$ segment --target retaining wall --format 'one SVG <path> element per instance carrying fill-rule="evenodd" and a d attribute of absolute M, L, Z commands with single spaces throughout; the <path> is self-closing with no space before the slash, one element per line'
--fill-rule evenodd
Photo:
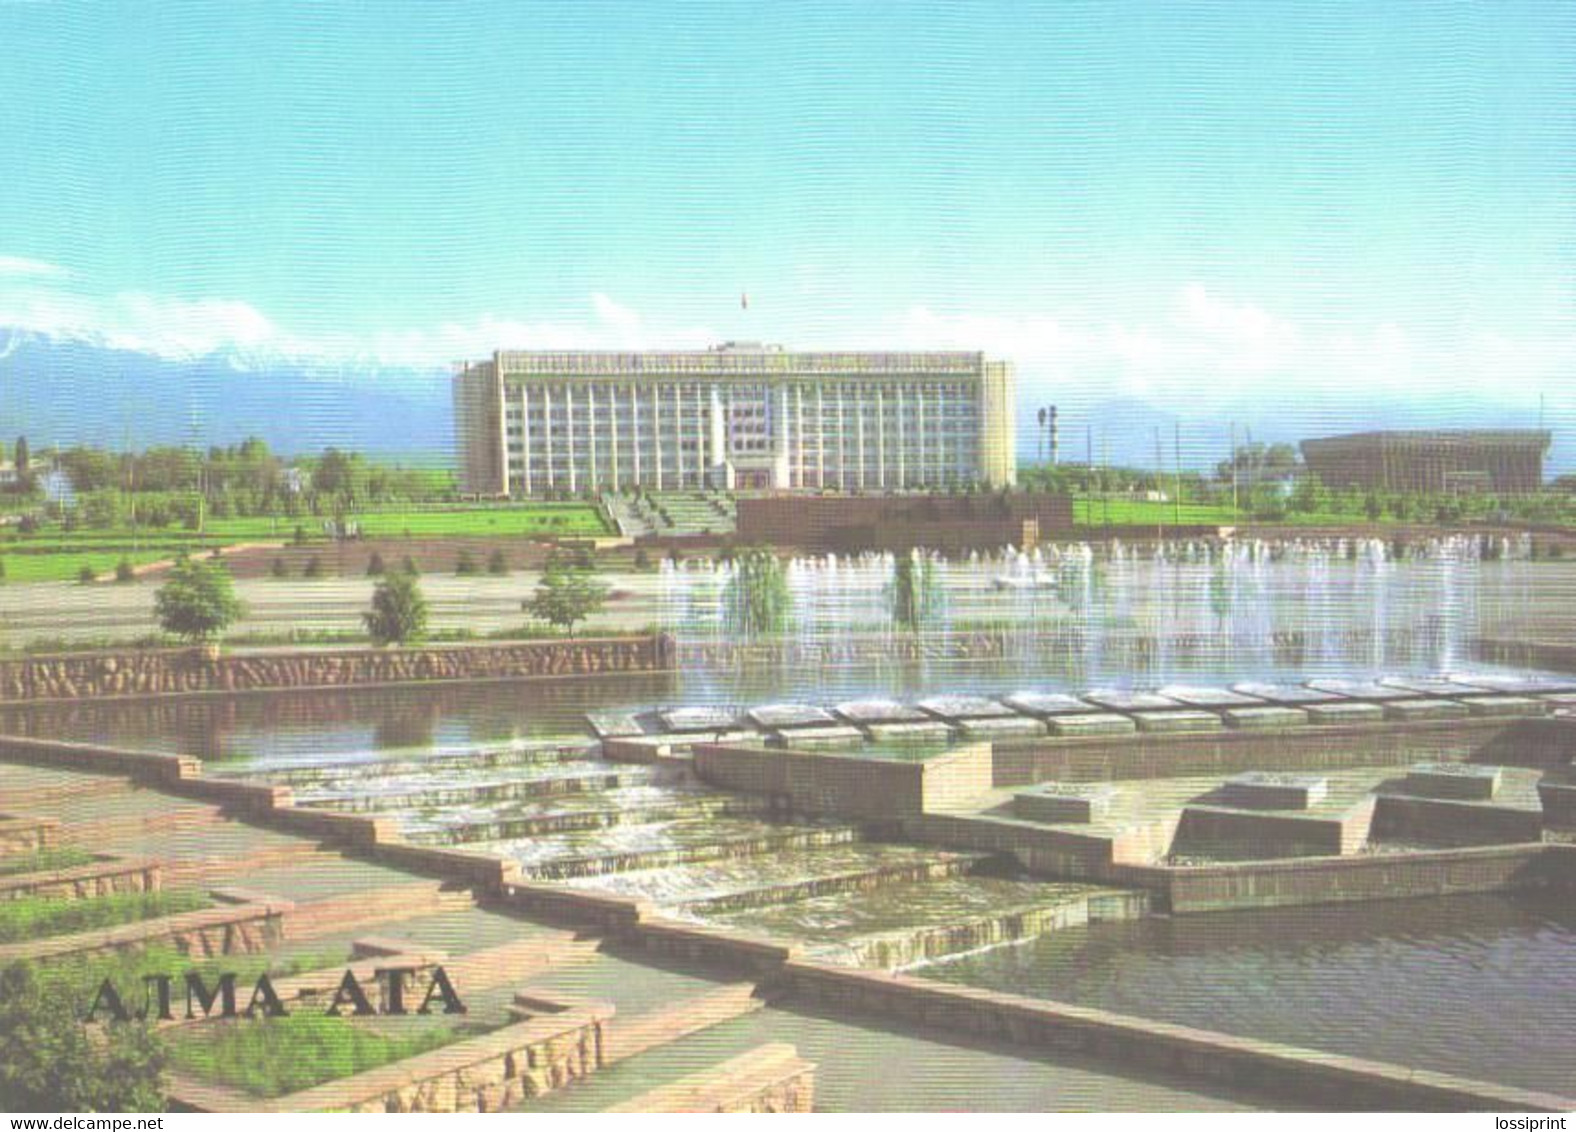
<path fill-rule="evenodd" d="M 999 740 L 994 743 L 993 785 L 1001 788 L 1047 781 L 1101 781 L 1194 775 L 1227 775 L 1253 770 L 1333 770 L 1419 761 L 1483 761 L 1510 765 L 1555 766 L 1569 760 L 1576 745 L 1576 728 L 1563 719 L 1484 719 L 1326 726 L 1307 724 L 1267 732 L 1239 731 Z"/>
<path fill-rule="evenodd" d="M 0 946 L 0 968 L 14 961 L 56 959 L 63 956 L 139 950 L 152 944 L 168 944 L 183 955 L 198 958 L 257 953 L 276 947 L 285 940 L 285 917 L 295 906 L 287 900 L 271 900 L 266 903 L 224 905 L 92 931 Z"/>
<path fill-rule="evenodd" d="M 992 754 L 987 742 L 962 745 L 926 761 L 896 761 L 821 753 L 700 743 L 693 747 L 695 773 L 705 782 L 725 789 L 771 796 L 795 812 L 833 815 L 877 821 L 896 821 L 919 816 L 927 810 L 962 803 L 990 789 Z"/>
<path fill-rule="evenodd" d="M 1525 889 L 1576 883 L 1576 851 L 1559 852 L 1566 847 L 1527 844 L 1385 854 L 1314 858 L 1187 867 L 1119 866 L 1110 871 L 1110 880 L 1152 888 L 1159 903 L 1173 914 Z"/>
<path fill-rule="evenodd" d="M 97 861 L 69 868 L 0 877 L 0 902 L 27 897 L 83 899 L 122 893 L 152 892 L 160 889 L 162 874 L 159 862 L 105 855 Z"/>
<path fill-rule="evenodd" d="M 58 823 L 55 819 L 0 814 L 0 856 L 41 851 L 58 844 Z"/>
<path fill-rule="evenodd" d="M 549 640 L 393 649 L 327 649 L 214 655 L 206 649 L 166 649 L 116 653 L 82 653 L 0 660 L 0 703 L 291 689 L 353 687 L 417 682 L 516 679 L 658 672 L 672 667 L 672 639 L 660 634 L 654 636 Z"/>
<path fill-rule="evenodd" d="M 340 1111 L 367 1113 L 400 1112 L 492 1112 L 513 1106 L 589 1075 L 603 1064 L 602 1047 L 605 1029 L 614 1012 L 611 1004 L 591 1003 L 521 1021 L 481 1036 L 456 1042 L 417 1056 L 266 1101 L 232 1090 L 178 1082 L 173 1098 L 191 1111 L 307 1112 Z"/>

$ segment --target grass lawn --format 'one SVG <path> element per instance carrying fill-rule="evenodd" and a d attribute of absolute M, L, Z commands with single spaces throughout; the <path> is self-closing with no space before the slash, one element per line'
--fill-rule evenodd
<path fill-rule="evenodd" d="M 1081 526 L 1099 527 L 1108 522 L 1112 525 L 1239 525 L 1255 521 L 1247 510 L 1236 512 L 1228 505 L 1182 503 L 1179 507 L 1172 503 L 1112 498 L 1108 503 L 1099 499 L 1083 498 L 1074 501 L 1074 522 Z M 1291 513 L 1278 522 L 1296 525 L 1347 525 L 1371 522 L 1365 515 L 1324 513 Z"/>
<path fill-rule="evenodd" d="M 554 535 L 577 537 L 594 537 L 610 533 L 597 508 L 579 503 L 541 503 L 514 507 L 471 508 L 448 511 L 416 511 L 368 513 L 356 517 L 363 536 L 395 538 L 407 535 L 414 537 L 471 536 L 476 537 Z"/>
<path fill-rule="evenodd" d="M 237 1087 L 260 1097 L 271 1098 L 293 1093 L 330 1080 L 347 1077 L 445 1045 L 479 1031 L 475 1028 L 423 1027 L 410 1033 L 390 1033 L 347 1018 L 316 1013 L 297 1013 L 286 1017 L 260 1020 L 240 1019 L 214 1023 L 180 1034 L 171 1050 L 174 1065 L 196 1077 Z"/>
<path fill-rule="evenodd" d="M 50 553 L 7 553 L 0 548 L 0 560 L 4 565 L 4 577 L 0 584 L 32 582 L 77 581 L 82 567 L 88 565 L 98 576 L 112 573 L 123 558 L 136 566 L 173 557 L 174 550 L 143 550 L 136 553 L 123 553 L 116 551 L 97 552 L 72 550 Z"/>
<path fill-rule="evenodd" d="M 97 859 L 93 854 L 76 847 L 68 846 L 33 851 L 0 858 L 0 877 L 7 877 L 72 868 L 91 863 Z"/>
<path fill-rule="evenodd" d="M 106 928 L 192 911 L 210 906 L 211 902 L 204 893 L 189 890 L 118 894 L 79 900 L 53 897 L 25 897 L 0 904 L 0 944 L 33 940 Z"/>

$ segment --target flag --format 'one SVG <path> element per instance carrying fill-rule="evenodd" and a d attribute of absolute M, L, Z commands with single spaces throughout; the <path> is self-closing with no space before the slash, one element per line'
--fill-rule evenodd
<path fill-rule="evenodd" d="M 746 292 L 741 292 L 741 309 L 747 310 L 749 305 L 748 296 Z"/>

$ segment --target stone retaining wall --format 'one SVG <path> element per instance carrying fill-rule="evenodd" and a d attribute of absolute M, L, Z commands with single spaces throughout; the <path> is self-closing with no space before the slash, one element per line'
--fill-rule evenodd
<path fill-rule="evenodd" d="M 603 1064 L 602 1043 L 614 1007 L 603 1003 L 589 1003 L 511 1024 L 483 1035 L 455 1042 L 420 1055 L 267 1101 L 232 1089 L 177 1080 L 171 1099 L 187 1111 L 313 1112 L 494 1112 L 546 1093 L 589 1075 Z"/>
<path fill-rule="evenodd" d="M 928 810 L 957 804 L 990 790 L 992 755 L 989 743 L 964 744 L 927 761 L 900 761 L 718 744 L 696 744 L 693 749 L 695 774 L 705 782 L 728 790 L 772 796 L 793 812 L 830 815 L 889 822 L 916 817 Z"/>
<path fill-rule="evenodd" d="M 994 786 L 1011 787 L 1046 781 L 1104 781 L 1199 775 L 1226 775 L 1257 770 L 1329 770 L 1408 763 L 1422 759 L 1435 762 L 1476 760 L 1511 765 L 1555 766 L 1569 760 L 1574 733 L 1560 719 L 1460 720 L 1323 726 L 1307 724 L 1273 731 L 1221 731 L 1204 734 L 1129 734 L 1099 737 L 997 740 L 994 745 Z"/>
<path fill-rule="evenodd" d="M 0 968 L 19 960 L 39 961 L 105 952 L 135 951 L 156 944 L 167 944 L 184 955 L 197 959 L 267 951 L 280 945 L 285 940 L 285 918 L 294 906 L 286 900 L 271 900 L 267 903 L 224 905 L 122 925 L 112 928 L 40 939 L 0 946 Z"/>
<path fill-rule="evenodd" d="M 125 893 L 151 892 L 160 890 L 162 873 L 158 862 L 105 855 L 98 861 L 70 868 L 0 877 L 0 902 L 27 897 L 82 899 Z"/>
<path fill-rule="evenodd" d="M 58 822 L 54 819 L 0 814 L 0 856 L 36 852 L 55 846 L 58 841 Z"/>
<path fill-rule="evenodd" d="M 165 649 L 118 653 L 87 653 L 0 660 L 0 703 L 310 688 L 329 688 L 440 681 L 521 679 L 657 672 L 672 667 L 672 639 L 660 634 L 654 636 L 549 640 L 394 649 L 330 649 L 214 655 L 203 649 Z"/>
<path fill-rule="evenodd" d="M 1576 883 L 1576 851 L 1562 852 L 1563 846 L 1531 844 L 1341 857 L 1329 857 L 1186 867 L 1118 866 L 1110 871 L 1110 879 L 1153 889 L 1161 906 L 1174 914 L 1525 889 Z"/>

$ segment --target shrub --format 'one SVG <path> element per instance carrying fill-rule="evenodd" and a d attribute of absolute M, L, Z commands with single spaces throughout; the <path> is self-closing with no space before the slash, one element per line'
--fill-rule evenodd
<path fill-rule="evenodd" d="M 235 595 L 231 578 L 223 567 L 182 558 L 175 564 L 168 581 L 155 594 L 155 614 L 161 627 L 166 631 L 195 642 L 208 641 L 244 615 L 245 607 Z"/>
<path fill-rule="evenodd" d="M 273 561 L 270 570 L 272 577 L 279 579 L 283 579 L 289 577 L 289 570 L 286 561 L 281 557 L 276 557 Z"/>
<path fill-rule="evenodd" d="M 386 567 L 380 553 L 374 551 L 370 557 L 365 571 L 367 576 L 374 577 L 383 575 L 386 571 Z"/>
<path fill-rule="evenodd" d="M 651 565 L 649 556 L 644 548 L 638 548 L 633 559 L 633 565 L 636 570 L 646 571 L 650 569 Z"/>
<path fill-rule="evenodd" d="M 427 630 L 427 606 L 414 572 L 401 572 L 387 576 L 376 585 L 372 599 L 372 608 L 362 616 L 368 632 L 377 645 L 417 643 L 425 638 Z"/>
<path fill-rule="evenodd" d="M 129 559 L 123 558 L 117 564 L 115 571 L 115 582 L 120 583 L 130 583 L 136 581 L 137 576 L 133 566 Z"/>
<path fill-rule="evenodd" d="M 455 572 L 456 576 L 474 576 L 480 572 L 478 565 L 469 551 L 461 551 L 456 561 Z"/>
<path fill-rule="evenodd" d="M 507 575 L 510 571 L 507 559 L 502 549 L 494 549 L 488 559 L 488 574 L 500 576 Z"/>
<path fill-rule="evenodd" d="M 191 911 L 208 906 L 209 900 L 199 892 L 187 890 L 161 890 L 152 892 L 122 893 L 85 899 L 27 896 L 0 903 L 0 944 L 78 933 Z"/>
<path fill-rule="evenodd" d="M 572 634 L 575 624 L 586 619 L 601 609 L 607 597 L 607 587 L 595 577 L 589 565 L 589 555 L 566 556 L 555 552 L 547 560 L 542 578 L 533 596 L 521 603 L 524 611 Z"/>
<path fill-rule="evenodd" d="M 317 555 L 310 557 L 303 568 L 302 575 L 304 578 L 315 579 L 322 576 L 323 570 L 321 562 Z"/>
<path fill-rule="evenodd" d="M 414 577 L 419 576 L 420 571 L 416 562 L 410 555 L 404 557 L 401 566 L 401 572 L 409 576 Z"/>
<path fill-rule="evenodd" d="M 110 1023 L 98 1039 L 79 1020 L 78 989 L 62 983 L 45 984 L 31 963 L 15 963 L 0 971 L 0 1108 L 13 1112 L 160 1112 L 165 1108 L 162 1080 L 168 1053 L 160 1036 L 143 1023 Z"/>
<path fill-rule="evenodd" d="M 77 579 L 80 584 L 87 585 L 94 584 L 97 580 L 97 574 L 91 565 L 85 564 L 79 568 Z"/>
<path fill-rule="evenodd" d="M 294 529 L 293 538 L 293 542 L 297 545 L 303 545 L 307 542 L 307 538 L 304 526 L 297 524 Z"/>

